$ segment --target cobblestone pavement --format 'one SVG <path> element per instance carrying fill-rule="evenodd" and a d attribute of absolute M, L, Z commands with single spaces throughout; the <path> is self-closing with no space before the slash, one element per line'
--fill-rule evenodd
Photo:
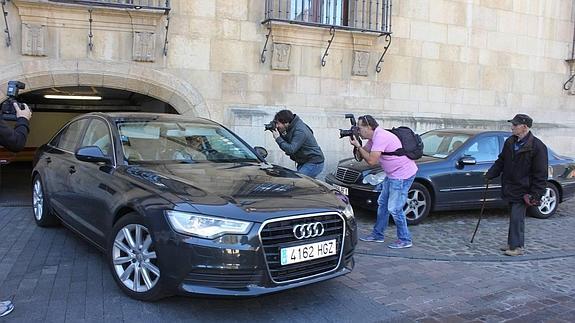
<path fill-rule="evenodd" d="M 409 227 L 414 243 L 412 248 L 405 250 L 395 250 L 387 248 L 387 244 L 393 242 L 396 238 L 395 227 L 391 224 L 386 233 L 386 243 L 380 244 L 361 244 L 358 249 L 359 253 L 370 255 L 387 256 L 391 257 L 396 256 L 419 259 L 458 261 L 524 261 L 538 259 L 549 259 L 575 256 L 575 246 L 571 233 L 575 227 L 574 201 L 569 201 L 560 205 L 558 212 L 549 219 L 526 218 L 525 242 L 526 254 L 522 257 L 511 258 L 503 255 L 498 249 L 507 243 L 508 218 L 506 210 L 486 210 L 473 243 L 469 243 L 479 219 L 480 211 L 465 211 L 433 213 L 419 225 Z M 376 214 L 360 212 L 358 216 L 361 234 L 370 234 Z"/>
<path fill-rule="evenodd" d="M 318 284 L 267 296 L 247 299 L 217 299 L 173 297 L 154 303 L 145 303 L 129 299 L 117 288 L 100 252 L 64 228 L 43 229 L 34 225 L 31 207 L 0 205 L 0 299 L 14 297 L 16 309 L 1 321 L 20 322 L 44 321 L 63 322 L 139 321 L 148 322 L 171 321 L 243 321 L 306 322 L 353 321 L 376 322 L 539 322 L 575 322 L 575 245 L 571 240 L 575 219 L 575 201 L 562 205 L 558 214 L 547 220 L 528 219 L 526 233 L 527 253 L 524 257 L 508 258 L 500 255 L 497 249 L 506 240 L 507 220 L 504 212 L 488 210 L 472 246 L 469 241 L 477 220 L 478 212 L 447 212 L 434 214 L 419 226 L 410 227 L 414 240 L 414 248 L 398 251 L 387 249 L 386 244 L 359 243 L 355 270 L 349 275 Z M 374 221 L 374 214 L 358 211 L 357 217 L 362 233 L 368 233 Z M 388 241 L 395 239 L 395 229 L 392 225 L 388 230 Z"/>

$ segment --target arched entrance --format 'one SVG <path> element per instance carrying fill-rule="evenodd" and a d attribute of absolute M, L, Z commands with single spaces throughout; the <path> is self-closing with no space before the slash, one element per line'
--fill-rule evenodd
<path fill-rule="evenodd" d="M 125 90 L 149 96 L 165 102 L 172 106 L 179 114 L 205 117 L 210 118 L 210 114 L 204 99 L 198 91 L 187 82 L 175 76 L 146 66 L 141 63 L 127 63 L 106 62 L 83 59 L 76 59 L 72 60 L 50 60 L 24 61 L 4 67 L 0 76 L 0 101 L 4 100 L 8 80 L 18 80 L 26 83 L 25 92 L 54 87 L 90 86 Z"/>
<path fill-rule="evenodd" d="M 95 111 L 139 111 L 155 113 L 175 113 L 193 116 L 211 117 L 202 95 L 188 83 L 172 75 L 136 63 L 117 63 L 86 60 L 43 60 L 16 63 L 3 68 L 0 77 L 0 102 L 4 101 L 8 81 L 17 80 L 26 83 L 26 88 L 20 92 L 20 98 L 36 107 L 31 123 L 31 131 L 24 151 L 14 155 L 0 147 L 0 162 L 5 161 L 0 170 L 0 205 L 29 203 L 29 177 L 31 164 L 36 148 L 48 141 L 55 132 L 70 119 L 79 114 Z M 45 94 L 59 94 L 78 95 L 96 94 L 105 98 L 99 102 L 77 101 L 62 99 L 51 101 L 44 99 Z M 116 100 L 117 106 L 113 107 Z"/>

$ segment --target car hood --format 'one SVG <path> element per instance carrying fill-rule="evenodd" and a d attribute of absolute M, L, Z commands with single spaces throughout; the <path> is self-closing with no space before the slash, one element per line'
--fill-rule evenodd
<path fill-rule="evenodd" d="M 364 161 L 358 162 L 353 158 L 347 158 L 349 159 L 344 159 L 339 162 L 338 167 L 342 167 L 354 170 L 361 172 L 368 170 L 375 169 L 381 169 L 380 165 L 372 165 L 374 166 L 369 165 Z M 424 156 L 419 159 L 415 161 L 418 166 L 443 160 L 439 158 L 428 156 Z"/>
<path fill-rule="evenodd" d="M 261 212 L 278 212 L 288 214 L 301 214 L 302 208 L 309 212 L 318 212 L 345 208 L 345 204 L 340 196 L 323 183 L 282 167 L 256 163 L 233 163 L 199 164 L 172 164 L 137 166 L 131 166 L 125 171 L 138 180 L 154 185 L 155 189 L 169 192 L 192 205 L 195 209 L 204 214 L 213 214 L 222 215 L 222 206 L 235 207 L 239 208 L 244 212 L 256 213 Z"/>

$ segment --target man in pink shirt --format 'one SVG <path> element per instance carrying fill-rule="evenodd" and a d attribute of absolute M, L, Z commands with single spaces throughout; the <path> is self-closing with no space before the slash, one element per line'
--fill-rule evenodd
<path fill-rule="evenodd" d="M 407 199 L 407 193 L 413 182 L 418 169 L 414 161 L 405 156 L 387 155 L 383 153 L 393 152 L 402 146 L 400 140 L 392 133 L 380 127 L 374 118 L 369 115 L 358 117 L 358 124 L 360 136 L 368 141 L 363 148 L 355 138 L 350 137 L 350 143 L 357 148 L 358 153 L 370 166 L 379 163 L 386 174 L 386 177 L 381 185 L 382 189 L 378 201 L 377 219 L 371 234 L 359 240 L 370 242 L 384 242 L 384 233 L 389 221 L 389 214 L 392 214 L 397 230 L 397 241 L 387 246 L 394 249 L 408 248 L 412 246 L 412 240 L 403 209 Z"/>

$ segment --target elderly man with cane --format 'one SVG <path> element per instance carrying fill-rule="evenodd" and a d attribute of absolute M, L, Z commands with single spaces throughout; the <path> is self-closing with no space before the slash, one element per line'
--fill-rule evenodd
<path fill-rule="evenodd" d="M 502 150 L 494 164 L 485 174 L 486 182 L 501 175 L 502 191 L 502 197 L 509 203 L 510 217 L 507 245 L 500 249 L 508 256 L 518 256 L 524 254 L 524 240 L 525 218 L 527 207 L 539 205 L 541 197 L 545 192 L 548 173 L 548 154 L 546 145 L 532 134 L 530 130 L 533 120 L 525 114 L 518 114 L 512 119 L 507 121 L 511 123 L 512 135 L 505 142 Z"/>

